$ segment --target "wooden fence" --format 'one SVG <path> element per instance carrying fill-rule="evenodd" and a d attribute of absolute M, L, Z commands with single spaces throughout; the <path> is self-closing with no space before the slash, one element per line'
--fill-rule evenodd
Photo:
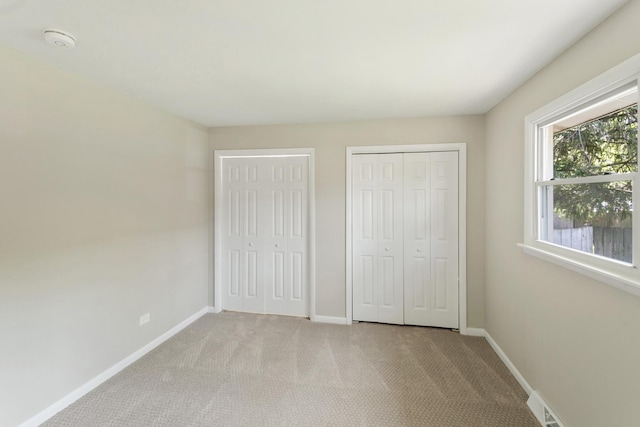
<path fill-rule="evenodd" d="M 567 247 L 603 256 L 630 263 L 632 262 L 632 229 L 619 227 L 599 227 L 585 226 L 587 227 L 574 228 L 554 229 L 554 243 Z"/>

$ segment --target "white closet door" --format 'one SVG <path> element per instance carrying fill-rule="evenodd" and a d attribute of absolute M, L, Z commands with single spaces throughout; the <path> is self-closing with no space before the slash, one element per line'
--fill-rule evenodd
<path fill-rule="evenodd" d="M 223 160 L 223 175 L 224 207 L 223 211 L 222 296 L 224 309 L 238 311 L 307 316 L 309 312 L 308 277 L 308 182 L 309 156 L 289 157 L 255 157 L 231 158 Z"/>
<path fill-rule="evenodd" d="M 358 320 L 402 324 L 403 320 L 403 202 L 403 165 L 402 154 L 355 155 L 352 162 L 353 172 L 352 178 L 353 246 L 353 319 Z"/>
<path fill-rule="evenodd" d="M 270 191 L 265 192 L 266 198 L 264 216 L 266 220 L 265 247 L 265 301 L 267 313 L 305 316 L 309 314 L 308 299 L 308 157 L 303 156 L 296 157 L 270 158 L 269 170 Z"/>
<path fill-rule="evenodd" d="M 378 220 L 377 203 L 378 199 L 377 188 L 378 155 L 354 155 L 352 161 L 352 284 L 353 319 L 364 321 L 378 321 L 377 298 L 377 264 L 378 246 L 377 237 L 378 233 L 377 224 Z"/>
<path fill-rule="evenodd" d="M 429 288 L 431 272 L 431 212 L 430 208 L 431 198 L 431 165 L 429 153 L 414 153 L 404 158 L 404 207 L 407 217 L 405 222 L 404 245 L 405 258 L 404 263 L 405 274 L 404 303 L 405 310 L 404 319 L 406 324 L 421 325 L 427 325 L 430 319 Z"/>
<path fill-rule="evenodd" d="M 309 157 L 288 157 L 287 166 L 288 190 L 286 201 L 288 202 L 287 241 L 288 246 L 287 257 L 289 262 L 286 269 L 285 284 L 285 296 L 287 300 L 287 307 L 286 314 L 293 315 L 309 315 L 308 232 L 309 227 L 308 220 L 309 216 L 308 207 L 308 186 Z"/>
<path fill-rule="evenodd" d="M 246 173 L 244 166 L 238 159 L 229 159 L 224 161 L 222 174 L 224 195 L 223 228 L 224 232 L 222 258 L 222 291 L 225 310 L 243 311 L 243 284 L 245 280 L 243 267 L 245 260 L 244 232 L 245 204 L 244 189 L 244 177 Z"/>
<path fill-rule="evenodd" d="M 404 245 L 405 263 L 404 300 L 405 324 L 458 328 L 458 152 L 435 152 L 433 153 L 406 153 L 404 160 L 404 208 L 405 222 Z"/>
<path fill-rule="evenodd" d="M 378 287 L 378 322 L 402 324 L 403 320 L 403 165 L 402 154 L 387 154 L 379 156 L 378 165 L 378 196 L 378 274 L 379 278 Z"/>
<path fill-rule="evenodd" d="M 431 153 L 432 158 L 431 179 L 431 228 L 432 232 L 431 245 L 432 268 L 431 275 L 431 315 L 430 326 L 453 328 L 459 328 L 458 314 L 459 306 L 459 285 L 458 232 L 459 228 L 458 219 L 459 208 L 458 203 L 458 152 L 442 152 L 440 153 Z"/>
<path fill-rule="evenodd" d="M 270 182 L 270 189 L 264 195 L 267 208 L 264 213 L 267 219 L 267 232 L 265 236 L 265 249 L 266 253 L 265 260 L 265 309 L 267 313 L 286 313 L 287 302 L 285 294 L 286 286 L 286 266 L 288 246 L 287 242 L 286 225 L 288 221 L 288 216 L 286 200 L 288 189 L 286 174 L 287 167 L 285 158 L 272 158 L 269 165 L 270 173 L 268 178 Z"/>
<path fill-rule="evenodd" d="M 225 309 L 260 313 L 264 311 L 264 297 L 261 282 L 264 266 L 263 240 L 260 195 L 263 185 L 264 177 L 262 176 L 264 168 L 259 158 L 241 159 L 226 159 L 224 163 L 225 215 L 224 221 L 225 227 L 223 262 L 223 297 Z"/>
<path fill-rule="evenodd" d="M 250 158 L 243 161 L 244 179 L 244 215 L 243 220 L 244 242 L 244 258 L 243 269 L 244 279 L 242 283 L 243 295 L 243 311 L 247 312 L 264 313 L 264 287 L 262 283 L 264 275 L 264 236 L 265 232 L 264 221 L 264 205 L 261 201 L 261 196 L 268 187 L 265 183 L 265 169 L 264 158 Z"/>

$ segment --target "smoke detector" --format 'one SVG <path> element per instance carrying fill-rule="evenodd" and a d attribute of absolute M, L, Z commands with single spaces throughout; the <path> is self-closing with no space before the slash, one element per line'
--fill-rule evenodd
<path fill-rule="evenodd" d="M 49 29 L 44 31 L 44 37 L 47 42 L 55 46 L 72 49 L 75 45 L 75 37 L 70 34 L 60 30 L 53 29 Z"/>

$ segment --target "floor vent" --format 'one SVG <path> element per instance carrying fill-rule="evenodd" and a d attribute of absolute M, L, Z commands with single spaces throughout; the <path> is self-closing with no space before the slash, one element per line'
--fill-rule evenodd
<path fill-rule="evenodd" d="M 542 399 L 538 393 L 534 391 L 529 397 L 527 404 L 535 416 L 543 427 L 565 427 L 563 423 L 562 423 L 551 409 L 547 403 Z"/>

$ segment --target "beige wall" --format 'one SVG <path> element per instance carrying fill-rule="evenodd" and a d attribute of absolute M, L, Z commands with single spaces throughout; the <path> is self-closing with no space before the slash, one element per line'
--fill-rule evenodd
<path fill-rule="evenodd" d="M 213 149 L 312 147 L 316 148 L 316 311 L 319 316 L 345 316 L 345 150 L 346 146 L 466 142 L 468 146 L 468 326 L 486 328 L 533 387 L 542 394 L 568 426 L 636 426 L 640 415 L 637 399 L 640 394 L 640 299 L 578 274 L 523 254 L 515 244 L 523 240 L 523 117 L 530 112 L 640 51 L 640 2 L 633 0 L 484 116 L 472 116 L 210 129 L 207 136 L 205 129 L 0 47 L 0 284 L 0 425 L 16 425 L 66 395 L 204 306 L 213 303 L 213 290 L 207 284 L 208 271 L 207 200 L 211 192 L 207 160 Z M 152 322 L 143 327 L 138 326 L 139 315 L 151 311 Z"/>
<path fill-rule="evenodd" d="M 640 298 L 554 265 L 524 254 L 515 244 L 523 241 L 523 118 L 529 113 L 639 52 L 640 46 L 640 2 L 633 0 L 616 13 L 497 106 L 487 116 L 486 296 L 486 328 L 534 389 L 539 391 L 568 426 L 640 426 Z"/>
<path fill-rule="evenodd" d="M 227 149 L 315 147 L 316 235 L 316 311 L 317 315 L 345 317 L 345 180 L 346 147 L 361 145 L 424 144 L 459 142 L 466 142 L 468 152 L 467 199 L 468 213 L 467 235 L 468 281 L 468 326 L 473 327 L 483 327 L 484 313 L 484 116 L 465 116 L 419 119 L 385 120 L 342 123 L 216 128 L 210 129 L 211 150 Z"/>
<path fill-rule="evenodd" d="M 205 129 L 63 72 L 51 68 L 0 47 L 0 255 L 0 426 L 13 426 L 30 418 L 204 307 L 207 299 L 207 226 L 207 134 Z M 138 327 L 140 314 L 151 312 L 151 323 Z"/>

